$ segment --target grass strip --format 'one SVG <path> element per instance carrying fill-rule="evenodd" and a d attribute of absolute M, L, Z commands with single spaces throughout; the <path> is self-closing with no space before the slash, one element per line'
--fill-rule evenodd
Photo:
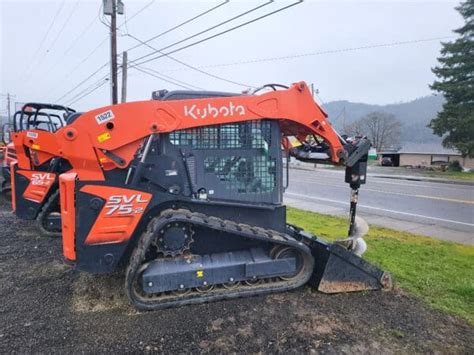
<path fill-rule="evenodd" d="M 435 239 L 428 237 L 380 227 L 371 226 L 369 233 L 365 239 L 369 247 L 363 257 L 393 274 L 396 285 L 416 295 L 433 307 L 461 317 L 474 325 L 474 247 Z M 288 222 L 296 225 L 326 240 L 332 241 L 345 238 L 347 234 L 348 222 L 343 218 L 320 214 L 288 207 L 287 214 Z"/>

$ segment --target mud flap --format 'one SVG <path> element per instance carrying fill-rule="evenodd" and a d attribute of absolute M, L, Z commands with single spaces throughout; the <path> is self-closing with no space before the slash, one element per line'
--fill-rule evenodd
<path fill-rule="evenodd" d="M 391 275 L 366 261 L 352 252 L 337 244 L 329 244 L 321 240 L 314 239 L 311 246 L 312 254 L 315 259 L 315 266 L 313 274 L 309 282 L 310 285 L 317 288 L 319 292 L 328 293 L 334 293 L 351 292 L 369 290 L 388 290 L 392 288 L 392 282 Z"/>

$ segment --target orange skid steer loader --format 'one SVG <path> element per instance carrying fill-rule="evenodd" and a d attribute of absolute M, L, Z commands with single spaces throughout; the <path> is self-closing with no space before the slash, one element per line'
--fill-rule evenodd
<path fill-rule="evenodd" d="M 16 161 L 16 155 L 14 145 L 11 141 L 11 126 L 9 122 L 3 125 L 1 133 L 0 150 L 0 167 L 1 171 L 0 180 L 0 193 L 1 197 L 5 202 L 10 203 L 11 201 L 11 175 L 10 168 L 11 164 Z"/>
<path fill-rule="evenodd" d="M 282 88 L 278 85 L 267 85 L 261 88 L 274 91 L 242 95 L 216 92 L 179 91 L 154 93 L 153 100 L 114 105 L 86 112 L 49 137 L 40 136 L 18 142 L 25 150 L 40 146 L 43 153 L 63 158 L 72 168 L 59 176 L 63 253 L 80 270 L 104 274 L 125 268 L 125 290 L 131 303 L 138 309 L 149 310 L 291 290 L 308 283 L 327 293 L 390 288 L 391 276 L 360 258 L 366 246 L 355 218 L 358 188 L 365 182 L 367 156 L 370 143 L 365 137 L 348 141 L 337 134 L 326 119 L 326 114 L 313 100 L 306 84 L 302 82 Z M 346 180 L 352 188 L 349 237 L 341 242 L 330 244 L 286 222 L 286 210 L 282 202 L 285 176 L 282 147 L 296 159 L 317 163 L 346 165 Z M 302 144 L 295 148 L 290 146 L 289 137 L 296 137 Z"/>
<path fill-rule="evenodd" d="M 11 165 L 10 173 L 12 182 L 12 206 L 17 216 L 22 219 L 37 220 L 41 234 L 49 236 L 61 236 L 61 224 L 60 219 L 58 178 L 60 173 L 67 171 L 70 167 L 67 162 L 60 157 L 44 152 L 39 144 L 31 142 L 45 139 L 53 140 L 52 135 L 59 130 L 71 119 L 79 115 L 72 109 L 58 105 L 38 103 L 28 103 L 23 106 L 22 110 L 15 113 L 13 123 L 13 130 L 10 134 L 16 153 L 16 162 Z M 30 142 L 29 148 L 23 142 Z"/>

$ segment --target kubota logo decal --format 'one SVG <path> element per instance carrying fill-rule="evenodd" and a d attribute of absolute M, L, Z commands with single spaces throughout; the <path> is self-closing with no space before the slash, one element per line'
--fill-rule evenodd
<path fill-rule="evenodd" d="M 47 186 L 51 185 L 54 181 L 56 177 L 52 174 L 48 173 L 33 173 L 31 176 L 31 184 L 37 186 Z"/>
<path fill-rule="evenodd" d="M 96 116 L 95 117 L 96 120 L 98 124 L 102 124 L 115 118 L 115 117 L 112 110 L 108 110 L 108 111 L 102 113 Z"/>
<path fill-rule="evenodd" d="M 240 105 L 236 105 L 232 102 L 230 102 L 226 105 L 216 107 L 211 104 L 210 103 L 203 107 L 198 107 L 195 103 L 191 106 L 184 105 L 184 115 L 188 117 L 195 119 L 204 119 L 208 117 L 212 117 L 215 118 L 221 115 L 224 117 L 230 117 L 238 115 L 245 115 L 246 111 L 244 106 Z"/>
<path fill-rule="evenodd" d="M 125 195 L 113 195 L 109 197 L 105 206 L 108 210 L 105 215 L 106 216 L 124 215 L 139 214 L 143 213 L 146 207 L 149 200 L 144 199 L 141 194 L 134 194 L 129 196 Z"/>

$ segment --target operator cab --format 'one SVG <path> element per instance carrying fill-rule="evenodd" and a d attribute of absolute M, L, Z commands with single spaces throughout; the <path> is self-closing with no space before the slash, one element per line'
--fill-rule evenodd
<path fill-rule="evenodd" d="M 282 174 L 281 130 L 277 120 L 258 120 L 218 125 L 212 125 L 176 131 L 162 135 L 155 140 L 156 148 L 147 158 L 147 163 L 152 163 L 144 174 L 145 179 L 178 194 L 190 195 L 196 198 L 212 201 L 237 201 L 241 203 L 278 205 L 282 203 Z M 172 91 L 162 90 L 153 92 L 152 99 L 161 101 L 240 96 L 243 94 L 208 91 Z"/>

